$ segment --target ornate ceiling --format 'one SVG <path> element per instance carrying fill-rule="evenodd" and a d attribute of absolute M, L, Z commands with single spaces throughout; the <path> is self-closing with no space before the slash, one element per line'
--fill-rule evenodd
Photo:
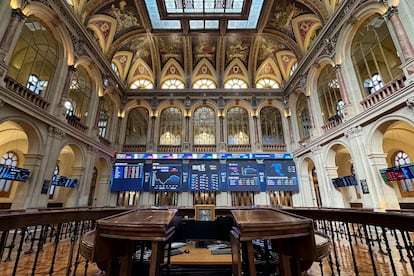
<path fill-rule="evenodd" d="M 327 21 L 338 5 L 338 0 L 238 0 L 218 0 L 214 1 L 188 0 L 181 1 L 173 0 L 128 0 L 124 1 L 98 0 L 74 0 L 70 2 L 76 15 L 90 31 L 107 59 L 117 66 L 119 76 L 127 86 L 139 75 L 146 76 L 158 87 L 166 67 L 173 65 L 181 75 L 183 80 L 191 85 L 195 70 L 199 69 L 200 62 L 206 65 L 203 73 L 212 75 L 220 88 L 226 75 L 226 70 L 237 62 L 237 66 L 244 65 L 247 83 L 252 87 L 260 74 L 273 74 L 282 87 L 288 80 L 293 65 L 301 60 L 306 53 L 314 37 Z M 213 1 L 213 5 L 222 4 L 228 7 L 232 4 L 242 6 L 237 12 L 230 10 L 207 10 L 201 6 L 201 10 L 196 9 L 196 5 L 210 5 Z M 171 5 L 182 9 L 169 14 Z M 190 4 L 194 9 L 185 11 Z M 256 12 L 257 23 L 254 21 Z"/>

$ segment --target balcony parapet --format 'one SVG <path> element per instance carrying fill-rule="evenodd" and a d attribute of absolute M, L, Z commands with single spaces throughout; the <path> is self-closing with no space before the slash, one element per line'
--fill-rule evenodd
<path fill-rule="evenodd" d="M 193 145 L 193 151 L 196 152 L 207 153 L 212 152 L 216 152 L 216 145 Z"/>
<path fill-rule="evenodd" d="M 182 149 L 181 145 L 159 145 L 158 147 L 158 151 L 161 152 L 165 153 L 166 152 L 171 152 L 178 153 L 182 151 Z"/>
<path fill-rule="evenodd" d="M 251 146 L 250 144 L 247 144 L 243 145 L 228 145 L 228 151 L 231 152 L 250 152 L 251 150 Z"/>
<path fill-rule="evenodd" d="M 132 144 L 128 145 L 123 145 L 123 152 L 146 152 L 146 145 L 138 144 Z"/>
<path fill-rule="evenodd" d="M 100 142 L 106 145 L 106 146 L 110 146 L 111 144 L 112 143 L 108 140 L 101 136 L 99 136 L 99 138 Z"/>
<path fill-rule="evenodd" d="M 403 74 L 393 80 L 377 91 L 367 97 L 362 101 L 360 103 L 366 111 L 366 109 L 368 109 L 377 104 L 386 98 L 392 95 L 401 89 L 401 88 L 405 87 L 405 82 L 406 78 Z"/>
<path fill-rule="evenodd" d="M 7 88 L 14 92 L 21 97 L 39 107 L 44 110 L 47 110 L 49 103 L 43 98 L 21 84 L 15 80 L 7 76 L 6 76 L 4 80 Z"/>
<path fill-rule="evenodd" d="M 79 118 L 73 115 L 72 116 L 68 116 L 66 117 L 67 121 L 68 124 L 74 127 L 84 133 L 86 133 L 86 131 L 88 128 L 89 127 L 85 126 L 81 123 Z"/>
<path fill-rule="evenodd" d="M 264 152 L 286 152 L 286 144 L 263 144 L 262 147 Z"/>
<path fill-rule="evenodd" d="M 330 118 L 328 123 L 322 126 L 323 131 L 325 132 L 338 126 L 343 123 L 344 120 L 343 116 L 337 115 L 336 115 L 331 118 Z"/>

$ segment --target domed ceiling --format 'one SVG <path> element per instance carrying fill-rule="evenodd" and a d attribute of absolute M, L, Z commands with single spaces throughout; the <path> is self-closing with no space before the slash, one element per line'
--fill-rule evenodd
<path fill-rule="evenodd" d="M 137 75 L 146 77 L 154 83 L 154 88 L 159 88 L 166 67 L 173 65 L 177 68 L 186 84 L 190 88 L 196 70 L 200 70 L 199 63 L 205 64 L 204 73 L 214 76 L 217 87 L 221 87 L 227 71 L 236 62 L 243 67 L 249 87 L 254 87 L 259 75 L 273 75 L 282 88 L 289 79 L 292 69 L 306 53 L 314 38 L 338 5 L 338 0 L 181 0 L 134 0 L 111 1 L 93 0 L 89 1 L 73 0 L 71 4 L 75 13 L 90 31 L 105 56 L 116 68 L 117 74 L 128 88 Z"/>

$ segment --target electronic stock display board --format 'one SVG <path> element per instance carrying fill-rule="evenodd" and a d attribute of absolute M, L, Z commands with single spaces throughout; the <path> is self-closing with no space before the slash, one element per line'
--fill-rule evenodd
<path fill-rule="evenodd" d="M 289 156 L 275 159 L 273 154 L 248 155 L 236 154 L 207 154 L 200 156 L 196 154 L 170 154 L 160 155 L 136 154 L 128 160 L 129 155 L 122 154 L 123 160 L 119 160 L 114 164 L 111 191 L 298 191 L 298 187 L 295 164 Z"/>
<path fill-rule="evenodd" d="M 153 161 L 150 174 L 150 191 L 182 191 L 182 169 L 183 165 L 182 162 L 176 161 L 178 162 L 160 161 Z"/>
<path fill-rule="evenodd" d="M 126 191 L 140 191 L 142 190 L 144 175 L 144 162 L 118 162 L 114 164 L 112 181 L 111 186 L 111 192 Z"/>
<path fill-rule="evenodd" d="M 228 187 L 229 191 L 260 191 L 260 185 L 259 176 L 258 163 L 254 160 L 228 160 L 227 163 L 227 173 Z"/>
<path fill-rule="evenodd" d="M 220 164 L 219 160 L 190 160 L 189 165 L 189 187 L 191 191 L 219 191 L 221 186 L 220 183 Z"/>
<path fill-rule="evenodd" d="M 295 163 L 291 160 L 265 160 L 264 164 L 265 170 L 265 176 L 266 182 L 265 186 L 267 191 L 298 191 L 297 177 Z"/>

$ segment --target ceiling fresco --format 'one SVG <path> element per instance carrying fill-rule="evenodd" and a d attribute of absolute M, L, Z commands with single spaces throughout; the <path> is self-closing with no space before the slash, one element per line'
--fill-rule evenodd
<path fill-rule="evenodd" d="M 191 76 L 198 63 L 202 60 L 207 60 L 215 69 L 216 73 L 225 72 L 228 66 L 235 60 L 239 60 L 246 68 L 247 72 L 255 72 L 264 66 L 264 62 L 272 61 L 272 68 L 277 67 L 285 80 L 289 77 L 289 71 L 293 63 L 299 62 L 309 48 L 314 37 L 328 20 L 329 16 L 338 4 L 338 0 L 329 1 L 313 0 L 255 0 L 243 2 L 257 5 L 251 9 L 257 9 L 260 15 L 254 28 L 232 29 L 228 22 L 233 18 L 227 17 L 225 13 L 214 15 L 205 13 L 177 16 L 172 20 L 156 5 L 166 0 L 124 0 L 120 1 L 102 0 L 79 0 L 73 2 L 74 11 L 90 31 L 109 62 L 116 64 L 123 64 L 123 75 L 119 77 L 127 81 L 128 72 L 136 62 L 145 63 L 152 72 L 161 72 L 171 58 L 183 68 L 185 76 Z M 191 21 L 195 19 L 204 22 L 204 29 L 195 30 L 191 28 Z M 160 9 L 158 17 L 162 25 L 154 26 L 152 17 L 156 8 Z M 208 20 L 218 22 L 217 29 L 207 29 Z M 168 1 L 168 5 L 173 5 L 175 1 Z"/>

